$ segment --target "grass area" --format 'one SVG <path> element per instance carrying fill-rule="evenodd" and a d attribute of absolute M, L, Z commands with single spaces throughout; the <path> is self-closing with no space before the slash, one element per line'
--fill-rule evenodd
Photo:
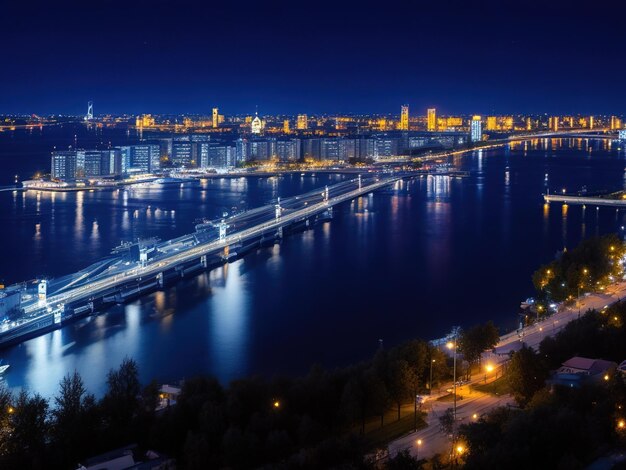
<path fill-rule="evenodd" d="M 499 396 L 504 395 L 508 393 L 508 389 L 506 381 L 504 377 L 499 378 L 486 384 L 478 384 L 473 386 L 474 389 L 481 392 Z"/>
<path fill-rule="evenodd" d="M 381 428 L 381 427 L 366 432 L 365 437 L 368 443 L 374 447 L 384 447 L 391 441 L 404 435 L 414 430 L 414 415 L 413 414 L 402 417 L 399 421 L 390 421 Z M 417 428 L 419 429 L 423 428 L 426 424 L 422 417 L 421 413 L 418 413 L 417 424 Z M 395 418 L 397 419 L 397 413 Z"/>
<path fill-rule="evenodd" d="M 371 417 L 366 420 L 364 437 L 372 447 L 385 447 L 389 442 L 414 430 L 414 425 L 415 421 L 413 404 L 406 404 L 401 406 L 400 420 L 398 421 L 397 408 L 391 408 L 384 414 L 384 424 L 381 428 L 381 424 L 380 416 L 376 417 Z M 426 425 L 422 412 L 418 411 L 417 418 L 417 426 L 419 430 Z M 350 431 L 355 434 L 360 434 L 361 428 L 360 423 L 355 422 Z"/>
<path fill-rule="evenodd" d="M 436 401 L 441 402 L 453 402 L 454 400 L 454 396 L 453 392 L 438 398 Z M 463 400 L 463 396 L 457 393 L 457 401 L 459 401 Z"/>

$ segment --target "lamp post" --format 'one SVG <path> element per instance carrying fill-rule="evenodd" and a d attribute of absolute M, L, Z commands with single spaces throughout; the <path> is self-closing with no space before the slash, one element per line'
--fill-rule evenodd
<path fill-rule="evenodd" d="M 433 365 L 436 361 L 435 359 L 431 359 L 430 368 L 430 373 L 429 390 L 429 394 L 432 395 L 432 391 L 433 373 Z"/>
<path fill-rule="evenodd" d="M 457 394 L 456 389 L 457 384 L 456 377 L 456 367 L 457 345 L 457 334 L 455 330 L 454 342 L 451 341 L 446 344 L 447 348 L 453 350 L 453 396 L 454 394 L 453 411 L 454 423 L 456 423 Z"/>
<path fill-rule="evenodd" d="M 419 439 L 416 441 L 417 447 L 416 457 L 420 456 L 419 455 L 419 450 L 422 444 L 422 440 L 420 439 Z"/>

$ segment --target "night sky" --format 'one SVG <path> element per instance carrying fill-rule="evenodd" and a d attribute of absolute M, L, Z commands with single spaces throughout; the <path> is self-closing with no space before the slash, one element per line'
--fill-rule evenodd
<path fill-rule="evenodd" d="M 623 12 L 619 2 L 570 2 L 392 1 L 366 2 L 332 1 L 143 1 L 4 1 L 0 10 L 0 113 L 84 113 L 88 99 L 94 99 L 96 113 L 208 113 L 213 105 L 226 114 L 253 113 L 257 104 L 261 113 L 398 113 L 401 103 L 410 103 L 412 113 L 423 114 L 426 107 L 435 106 L 442 113 L 624 113 L 626 57 Z"/>

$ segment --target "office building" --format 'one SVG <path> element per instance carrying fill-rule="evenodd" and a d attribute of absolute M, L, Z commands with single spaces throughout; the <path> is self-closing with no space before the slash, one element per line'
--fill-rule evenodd
<path fill-rule="evenodd" d="M 436 110 L 435 108 L 431 108 L 427 110 L 427 130 L 430 131 L 436 131 L 437 129 L 437 123 Z"/>
<path fill-rule="evenodd" d="M 251 123 L 251 130 L 252 134 L 256 134 L 257 135 L 261 134 L 263 126 L 261 119 L 259 118 L 257 113 Z"/>
<path fill-rule="evenodd" d="M 307 130 L 308 128 L 308 118 L 306 114 L 301 114 L 297 116 L 297 122 L 296 126 L 297 130 Z"/>
<path fill-rule="evenodd" d="M 472 117 L 470 128 L 470 138 L 472 142 L 478 142 L 482 140 L 482 123 L 481 116 L 477 115 Z"/>
<path fill-rule="evenodd" d="M 400 125 L 399 129 L 401 130 L 408 131 L 409 129 L 409 106 L 407 105 L 402 105 L 401 108 Z"/>
<path fill-rule="evenodd" d="M 77 155 L 77 151 L 61 151 L 59 152 L 52 152 L 51 157 L 51 177 L 53 180 L 72 181 L 76 179 L 77 167 L 76 159 Z"/>

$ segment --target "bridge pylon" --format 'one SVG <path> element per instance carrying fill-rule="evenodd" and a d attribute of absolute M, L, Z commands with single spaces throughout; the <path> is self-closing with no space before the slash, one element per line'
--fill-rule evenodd
<path fill-rule="evenodd" d="M 275 206 L 275 219 L 280 219 L 282 211 L 282 209 L 280 203 L 280 197 L 278 197 L 277 203 Z"/>

